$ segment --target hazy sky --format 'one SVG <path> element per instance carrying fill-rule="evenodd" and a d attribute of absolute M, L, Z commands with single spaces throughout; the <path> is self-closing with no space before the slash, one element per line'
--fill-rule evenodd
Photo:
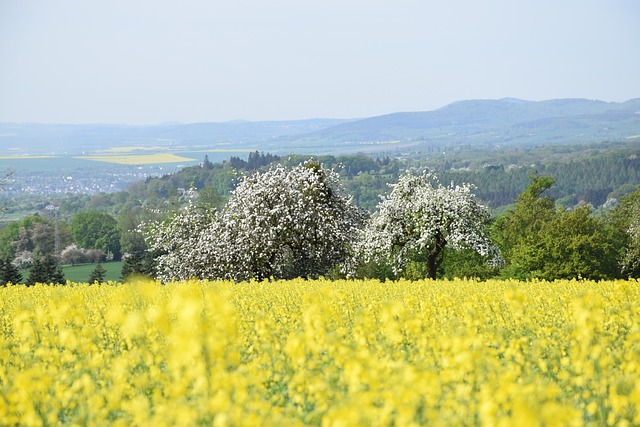
<path fill-rule="evenodd" d="M 634 0 L 277 0 L 0 0 L 0 122 L 122 123 L 141 124 L 175 121 L 181 122 L 365 117 L 400 111 L 434 110 L 455 100 L 512 97 L 533 100 L 574 97 L 619 101 L 640 97 L 640 1 Z"/>

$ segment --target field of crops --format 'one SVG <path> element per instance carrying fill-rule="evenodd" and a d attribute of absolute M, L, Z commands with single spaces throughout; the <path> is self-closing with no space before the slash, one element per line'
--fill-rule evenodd
<path fill-rule="evenodd" d="M 19 286 L 0 288 L 0 425 L 311 425 L 334 426 L 374 425 L 640 425 L 640 281 L 480 282 L 466 280 L 405 282 L 297 280 L 259 283 L 183 283 L 164 285 L 136 280 L 123 285 Z"/>
<path fill-rule="evenodd" d="M 188 162 L 194 161 L 195 159 L 185 157 L 170 153 L 157 153 L 155 154 L 111 155 L 100 155 L 78 156 L 78 158 L 88 160 L 126 165 L 135 165 L 158 164 L 165 163 Z"/>

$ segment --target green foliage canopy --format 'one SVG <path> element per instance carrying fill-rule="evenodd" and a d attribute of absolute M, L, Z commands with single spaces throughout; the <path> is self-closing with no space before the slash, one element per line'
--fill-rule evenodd
<path fill-rule="evenodd" d="M 591 207 L 585 206 L 569 211 L 556 209 L 553 198 L 543 195 L 554 183 L 553 178 L 546 176 L 531 176 L 531 183 L 520 195 L 513 208 L 494 222 L 492 234 L 496 243 L 500 248 L 506 261 L 502 276 L 523 279 L 539 278 L 549 280 L 582 277 L 596 280 L 616 277 L 619 273 L 618 262 L 621 246 L 616 240 L 614 230 L 603 221 L 591 215 Z"/>
<path fill-rule="evenodd" d="M 119 260 L 121 255 L 120 242 L 120 233 L 117 221 L 114 217 L 106 213 L 95 211 L 83 212 L 76 215 L 71 222 L 70 229 L 72 235 L 78 247 L 100 249 L 107 253 L 112 253 L 114 259 Z"/>

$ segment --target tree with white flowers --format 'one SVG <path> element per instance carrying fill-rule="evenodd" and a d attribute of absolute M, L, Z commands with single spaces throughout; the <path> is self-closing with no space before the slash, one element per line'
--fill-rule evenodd
<path fill-rule="evenodd" d="M 312 160 L 291 169 L 278 165 L 263 173 L 256 173 L 247 177 L 239 184 L 222 212 L 191 204 L 168 220 L 147 225 L 145 232 L 149 246 L 156 254 L 156 276 L 162 280 L 176 280 L 189 278 L 246 280 L 250 279 L 316 277 L 329 273 L 334 266 L 340 265 L 352 257 L 354 240 L 363 221 L 363 215 L 341 192 L 337 174 Z"/>
<path fill-rule="evenodd" d="M 207 207 L 201 207 L 190 201 L 188 206 L 163 221 L 156 221 L 149 224 L 143 224 L 141 231 L 144 235 L 150 250 L 154 257 L 154 271 L 156 278 L 166 282 L 174 280 L 185 280 L 193 278 L 206 279 L 226 278 L 224 247 L 226 239 L 221 215 L 217 210 Z"/>
<path fill-rule="evenodd" d="M 398 183 L 393 185 L 391 193 L 382 199 L 378 207 L 378 212 L 370 220 L 361 237 L 359 251 L 365 262 L 375 262 L 389 265 L 395 274 L 401 273 L 410 261 L 421 259 L 427 262 L 427 276 L 435 279 L 437 270 L 443 259 L 443 251 L 447 246 L 456 249 L 472 249 L 487 258 L 488 262 L 495 265 L 500 263 L 499 251 L 486 236 L 484 231 L 491 218 L 488 209 L 478 202 L 469 185 L 443 187 L 434 174 L 426 173 L 415 175 L 409 173 L 400 177 Z"/>
<path fill-rule="evenodd" d="M 622 270 L 624 274 L 633 277 L 640 277 L 640 186 L 636 191 L 626 196 L 620 209 L 627 218 L 628 226 L 626 227 L 627 243 L 622 260 Z"/>
<path fill-rule="evenodd" d="M 289 170 L 282 165 L 278 165 L 263 173 L 257 173 L 245 179 L 234 191 L 225 211 L 224 218 L 233 242 L 228 249 L 232 251 L 230 263 L 234 266 L 236 280 L 270 278 L 316 277 L 327 274 L 335 266 L 341 264 L 352 255 L 352 246 L 363 218 L 361 213 L 342 192 L 337 173 L 324 168 L 316 161 L 308 161 Z"/>

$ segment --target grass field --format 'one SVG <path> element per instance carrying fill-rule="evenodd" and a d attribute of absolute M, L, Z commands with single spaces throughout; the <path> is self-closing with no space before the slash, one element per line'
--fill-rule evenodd
<path fill-rule="evenodd" d="M 40 155 L 38 156 L 0 156 L 0 160 L 12 160 L 31 159 L 44 159 L 57 158 L 60 156 L 52 156 Z"/>
<path fill-rule="evenodd" d="M 96 266 L 96 264 L 82 264 L 84 265 L 68 266 L 63 266 L 63 272 L 67 280 L 80 283 L 88 281 L 89 277 Z M 103 268 L 108 272 L 105 275 L 105 281 L 116 281 L 120 280 L 122 267 L 123 262 L 119 261 L 120 262 L 112 262 L 102 263 Z"/>
<path fill-rule="evenodd" d="M 40 172 L 47 172 L 63 170 L 67 171 L 73 169 L 95 166 L 95 162 L 70 156 L 54 156 L 50 157 L 44 156 L 21 156 L 17 157 L 5 156 L 0 158 L 0 171 L 10 170 L 23 173 Z"/>
<path fill-rule="evenodd" d="M 66 279 L 72 282 L 81 283 L 87 282 L 92 272 L 95 268 L 97 264 L 83 264 L 74 266 L 67 265 L 62 267 L 62 269 Z M 121 279 L 122 261 L 110 262 L 102 263 L 103 268 L 107 271 L 105 275 L 105 281 L 118 281 Z M 22 270 L 21 273 L 23 277 L 23 282 L 26 282 L 29 276 L 29 270 Z"/>

